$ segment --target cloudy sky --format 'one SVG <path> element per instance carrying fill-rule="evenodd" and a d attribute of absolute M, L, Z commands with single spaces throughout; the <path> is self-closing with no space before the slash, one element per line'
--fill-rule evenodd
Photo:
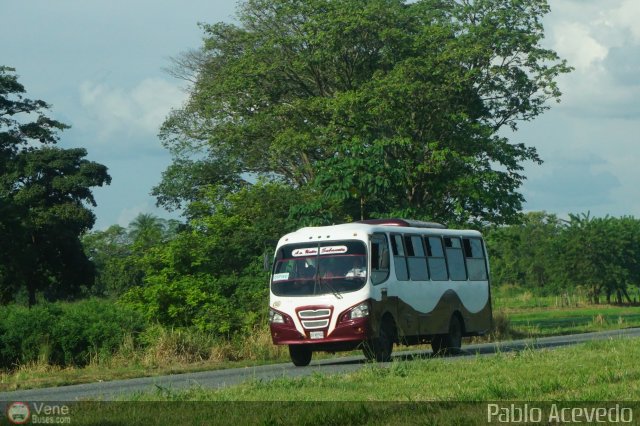
<path fill-rule="evenodd" d="M 98 204 L 96 229 L 103 229 L 115 223 L 125 226 L 141 211 L 169 217 L 167 213 L 155 207 L 155 199 L 148 194 L 170 162 L 170 155 L 159 145 L 157 130 L 169 110 L 180 106 L 186 96 L 184 84 L 163 71 L 171 58 L 183 51 L 200 47 L 202 35 L 197 22 L 231 21 L 236 2 L 219 0 L 109 0 L 0 0 L 0 65 L 15 67 L 29 97 L 45 100 L 52 105 L 51 115 L 73 127 L 62 134 L 60 147 L 87 147 L 90 159 L 107 165 L 113 180 L 112 185 L 94 190 Z M 575 71 L 559 80 L 564 99 L 535 121 L 522 124 L 511 140 L 536 147 L 545 162 L 542 166 L 530 164 L 526 166 L 527 181 L 522 190 L 527 200 L 526 210 L 544 210 L 561 215 L 590 211 L 594 215 L 640 215 L 640 13 L 640 0 L 551 0 L 552 11 L 545 21 L 547 36 L 545 45 L 555 50 L 575 67 Z"/>

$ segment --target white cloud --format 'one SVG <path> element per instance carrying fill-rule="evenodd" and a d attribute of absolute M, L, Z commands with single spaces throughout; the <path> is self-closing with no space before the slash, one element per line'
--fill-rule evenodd
<path fill-rule="evenodd" d="M 636 58 L 640 49 L 640 3 L 636 0 L 612 0 L 605 2 L 594 2 L 567 0 L 560 0 L 554 4 L 557 14 L 551 13 L 546 19 L 547 35 L 547 44 L 575 67 L 575 71 L 558 79 L 561 88 L 564 94 L 559 108 L 567 111 L 573 116 L 609 118 L 636 119 L 640 116 L 640 103 L 636 102 L 640 94 L 640 60 Z"/>
<path fill-rule="evenodd" d="M 178 87 L 158 78 L 144 80 L 129 90 L 110 86 L 90 81 L 83 82 L 80 86 L 81 102 L 94 121 L 98 129 L 98 138 L 103 141 L 112 138 L 116 134 L 122 132 L 128 135 L 139 133 L 155 135 L 171 108 L 179 107 L 186 98 L 185 92 Z"/>
<path fill-rule="evenodd" d="M 555 39 L 554 47 L 556 51 L 578 70 L 585 71 L 594 66 L 606 58 L 608 52 L 608 48 L 597 41 L 590 33 L 590 28 L 579 22 L 562 22 L 554 29 Z"/>
<path fill-rule="evenodd" d="M 608 25 L 614 31 L 623 33 L 631 36 L 632 42 L 636 43 L 640 42 L 640 25 L 638 24 L 640 21 L 640 3 L 636 0 L 625 0 L 617 7 L 607 12 L 605 15 L 604 23 Z"/>

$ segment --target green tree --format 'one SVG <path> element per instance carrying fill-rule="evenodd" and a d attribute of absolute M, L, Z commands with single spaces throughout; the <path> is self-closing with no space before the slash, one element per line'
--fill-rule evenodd
<path fill-rule="evenodd" d="M 129 223 L 128 232 L 130 238 L 133 244 L 137 246 L 138 250 L 142 250 L 161 243 L 168 236 L 169 230 L 169 222 L 153 214 L 141 213 Z"/>
<path fill-rule="evenodd" d="M 571 69 L 552 51 L 539 46 L 544 35 L 541 19 L 550 10 L 546 0 L 422 0 L 411 3 L 399 0 L 248 0 L 239 7 L 238 24 L 203 25 L 206 37 L 200 57 L 181 63 L 190 68 L 181 74 L 197 76 L 187 106 L 170 114 L 161 131 L 161 137 L 176 159 L 155 191 L 161 204 L 174 205 L 195 199 L 180 169 L 205 171 L 197 174 L 198 185 L 220 182 L 230 187 L 251 175 L 280 180 L 305 192 L 299 211 L 320 214 L 328 221 L 390 214 L 439 220 L 451 223 L 504 223 L 516 220 L 523 198 L 517 191 L 523 181 L 523 162 L 541 162 L 534 148 L 511 143 L 497 132 L 506 126 L 516 130 L 518 121 L 534 119 L 548 107 L 546 102 L 561 97 L 554 78 Z"/>
<path fill-rule="evenodd" d="M 618 303 L 622 303 L 624 298 L 631 302 L 627 289 L 629 285 L 638 285 L 640 281 L 640 273 L 637 260 L 640 253 L 640 221 L 629 217 L 619 218 L 614 218 L 607 216 L 603 218 L 592 217 L 588 214 L 572 215 L 556 243 L 560 247 L 558 260 L 565 281 L 579 284 L 585 287 L 593 303 L 598 303 L 603 292 L 609 304 L 611 296 L 615 296 Z"/>
<path fill-rule="evenodd" d="M 85 253 L 96 269 L 96 276 L 95 283 L 91 291 L 92 295 L 105 296 L 117 296 L 131 287 L 142 283 L 143 273 L 136 263 L 133 251 L 133 244 L 126 229 L 118 225 L 113 225 L 104 231 L 93 231 L 82 236 L 82 243 Z"/>
<path fill-rule="evenodd" d="M 148 319 L 168 326 L 193 326 L 225 336 L 242 329 L 251 329 L 264 315 L 263 304 L 268 291 L 268 272 L 263 270 L 263 254 L 272 254 L 276 243 L 282 232 L 290 229 L 291 223 L 288 219 L 290 205 L 297 198 L 297 193 L 286 185 L 259 182 L 235 193 L 219 196 L 223 189 L 211 188 L 198 201 L 191 204 L 188 211 L 191 218 L 185 228 L 165 244 L 155 246 L 146 251 L 139 263 L 145 272 L 142 286 L 132 288 L 124 294 L 123 300 L 145 314 Z"/>
<path fill-rule="evenodd" d="M 82 243 L 86 254 L 93 263 L 96 269 L 96 279 L 92 294 L 103 296 L 118 296 L 130 288 L 142 285 L 145 274 L 145 263 L 144 259 L 150 252 L 155 253 L 154 248 L 166 244 L 178 235 L 181 224 L 176 220 L 166 220 L 151 214 L 141 213 L 129 223 L 127 228 L 118 225 L 114 225 L 103 231 L 96 231 L 85 234 L 82 238 Z"/>
<path fill-rule="evenodd" d="M 558 250 L 562 249 L 555 241 L 563 230 L 562 223 L 555 215 L 544 212 L 531 212 L 524 215 L 521 224 L 515 225 L 494 227 L 487 232 L 486 241 L 489 252 L 493 282 L 498 285 L 507 284 L 519 285 L 540 292 L 550 292 L 557 291 L 562 283 L 558 278 L 557 267 Z"/>
<path fill-rule="evenodd" d="M 629 287 L 633 286 L 637 288 L 640 287 L 640 220 L 633 217 L 626 216 L 615 220 L 615 231 L 617 238 L 614 243 L 618 249 L 618 259 L 620 267 L 616 269 L 612 282 L 607 293 L 608 300 L 610 295 L 615 293 L 616 299 L 618 303 L 622 303 L 624 297 L 629 302 L 633 302 L 628 292 Z"/>
<path fill-rule="evenodd" d="M 94 270 L 83 251 L 78 237 L 93 226 L 96 217 L 86 205 L 96 205 L 90 187 L 111 183 L 105 166 L 85 159 L 87 152 L 82 148 L 62 149 L 51 146 L 58 141 L 57 132 L 69 127 L 44 115 L 49 106 L 44 101 L 25 99 L 25 88 L 19 83 L 12 68 L 0 67 L 0 242 L 0 292 L 4 302 L 8 302 L 19 289 L 26 289 L 30 306 L 36 302 L 36 293 L 41 290 L 48 299 L 65 298 L 78 294 L 82 285 L 89 286 L 93 284 Z"/>

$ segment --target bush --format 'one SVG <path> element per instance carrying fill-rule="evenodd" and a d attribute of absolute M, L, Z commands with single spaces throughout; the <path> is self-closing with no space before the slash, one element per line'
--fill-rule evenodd
<path fill-rule="evenodd" d="M 144 330 L 146 324 L 142 316 L 132 309 L 107 301 L 94 299 L 66 305 L 62 315 L 53 328 L 52 335 L 56 351 L 52 352 L 50 362 L 61 365 L 75 365 L 79 366 L 88 364 L 94 357 L 99 360 L 104 359 L 115 353 L 122 343 L 127 335 L 138 335 Z"/>
<path fill-rule="evenodd" d="M 239 332 L 245 334 L 251 332 L 257 325 L 266 321 L 267 301 L 268 296 L 266 284 L 267 278 L 263 271 L 262 275 L 240 275 L 216 277 L 203 273 L 173 277 L 169 279 L 161 274 L 148 277 L 144 286 L 131 289 L 121 297 L 121 302 L 144 315 L 150 323 L 157 323 L 170 328 L 195 328 L 200 331 L 212 334 L 217 337 L 230 337 Z"/>
<path fill-rule="evenodd" d="M 44 362 L 64 366 L 74 365 L 79 366 L 85 365 L 93 359 L 103 359 L 115 353 L 128 335 L 136 336 L 144 330 L 146 324 L 142 316 L 131 309 L 117 305 L 110 301 L 92 299 L 73 303 L 59 303 L 38 305 L 30 309 L 15 305 L 5 306 L 0 312 L 0 367 L 11 368 L 21 364 Z"/>
<path fill-rule="evenodd" d="M 47 361 L 51 350 L 52 340 L 52 326 L 60 318 L 62 311 L 59 306 L 51 304 L 44 304 L 29 309 L 23 306 L 13 305 L 3 307 L 0 311 L 0 366 L 5 368 L 23 364 L 41 361 Z"/>

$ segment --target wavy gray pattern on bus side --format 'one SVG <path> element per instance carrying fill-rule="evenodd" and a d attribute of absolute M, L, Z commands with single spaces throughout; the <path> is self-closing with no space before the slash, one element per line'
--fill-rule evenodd
<path fill-rule="evenodd" d="M 426 312 L 422 312 L 416 309 L 408 303 L 395 296 L 390 296 L 384 301 L 372 301 L 372 327 L 374 332 L 378 330 L 381 320 L 385 314 L 389 314 L 393 317 L 400 341 L 404 338 L 410 339 L 419 337 L 427 339 L 434 334 L 444 334 L 448 332 L 451 318 L 455 312 L 459 313 L 463 321 L 464 332 L 466 336 L 485 334 L 491 329 L 492 311 L 490 299 L 488 299 L 483 308 L 476 312 L 469 311 L 464 305 L 457 293 L 452 290 L 447 290 L 442 295 L 433 310 Z"/>

